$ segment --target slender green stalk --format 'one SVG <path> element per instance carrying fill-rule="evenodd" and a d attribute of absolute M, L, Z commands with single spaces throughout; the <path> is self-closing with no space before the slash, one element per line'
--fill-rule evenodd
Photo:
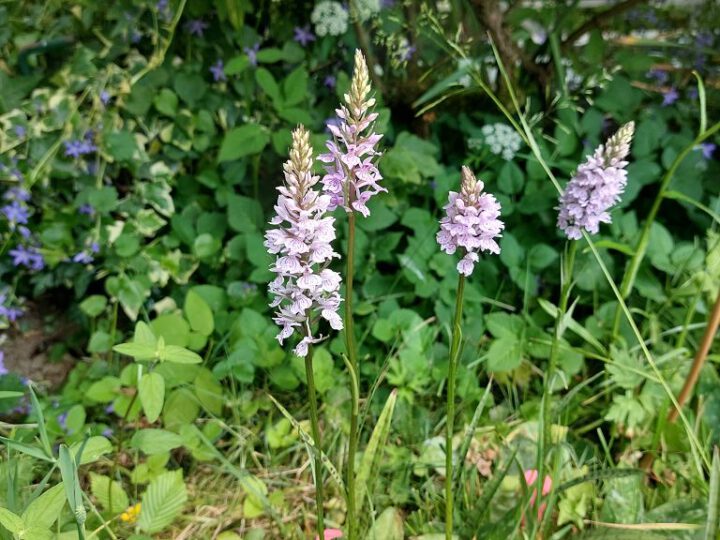
<path fill-rule="evenodd" d="M 651 230 L 668 187 L 680 165 L 691 151 L 692 151 L 702 142 L 720 129 L 720 121 L 702 133 L 678 155 L 662 179 L 660 187 L 649 213 L 646 219 L 632 258 L 629 263 L 619 289 L 623 299 L 627 298 L 632 291 L 636 278 L 649 244 Z M 612 331 L 612 342 L 618 337 L 620 322 L 622 317 L 622 308 L 619 304 L 615 312 Z"/>
<path fill-rule="evenodd" d="M 315 447 L 313 455 L 314 465 L 316 496 L 317 524 L 318 538 L 324 539 L 324 502 L 321 453 L 322 451 L 322 442 L 319 428 L 317 400 L 314 379 L 313 368 L 312 364 L 313 350 L 311 345 L 305 358 L 305 364 L 310 411 L 311 428 Z"/>
<path fill-rule="evenodd" d="M 461 338 L 461 323 L 465 278 L 464 274 L 459 274 L 454 320 L 453 321 L 452 336 L 448 370 L 447 393 L 446 444 L 445 443 L 446 463 L 445 479 L 446 513 L 445 527 L 446 533 L 446 540 L 452 540 L 453 532 L 453 454 L 452 443 L 454 427 L 455 403 L 455 388 L 457 365 L 459 354 Z"/>
<path fill-rule="evenodd" d="M 575 258 L 577 250 L 577 241 L 568 241 L 567 257 L 563 261 L 561 268 L 561 291 L 557 314 L 554 327 L 554 332 L 546 376 L 545 385 L 544 428 L 544 442 L 545 452 L 549 448 L 551 441 L 552 411 L 552 389 L 560 348 L 559 344 L 564 331 L 563 324 L 563 319 L 567 311 L 572 281 L 572 276 Z M 538 465 L 542 466 L 542 462 Z"/>
<path fill-rule="evenodd" d="M 352 306 L 354 271 L 355 233 L 355 226 L 356 222 L 354 212 L 349 212 L 348 217 L 348 241 L 346 261 L 346 270 L 345 321 L 344 319 L 346 348 L 350 366 L 355 374 L 355 378 L 351 377 L 351 382 L 355 387 L 351 393 L 353 401 L 351 410 L 347 473 L 347 519 L 349 540 L 355 540 L 357 536 L 357 526 L 355 480 L 355 457 L 357 452 L 358 438 L 358 391 L 356 379 L 359 375 L 355 342 Z"/>

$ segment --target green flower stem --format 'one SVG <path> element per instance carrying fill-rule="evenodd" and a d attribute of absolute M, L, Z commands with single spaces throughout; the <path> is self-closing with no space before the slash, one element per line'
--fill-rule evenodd
<path fill-rule="evenodd" d="M 453 534 L 453 456 L 452 442 L 454 427 L 455 403 L 455 388 L 457 365 L 459 354 L 461 338 L 461 324 L 465 278 L 464 274 L 459 274 L 455 311 L 452 332 L 451 345 L 448 369 L 447 394 L 446 436 L 445 447 L 446 459 L 445 482 L 446 508 L 446 517 L 445 522 L 446 540 L 452 540 Z"/>
<path fill-rule="evenodd" d="M 312 362 L 313 354 L 313 349 L 311 345 L 305 358 L 305 364 L 310 410 L 311 429 L 315 448 L 313 453 L 316 494 L 317 526 L 318 534 L 320 539 L 324 539 L 324 499 L 322 473 L 322 462 L 321 458 L 322 446 L 322 442 L 319 428 L 317 400 L 314 379 Z"/>
<path fill-rule="evenodd" d="M 577 250 L 577 241 L 570 240 L 566 251 L 567 255 L 564 260 L 561 267 L 561 294 L 555 321 L 554 332 L 546 375 L 545 386 L 545 398 L 543 422 L 544 431 L 543 438 L 544 447 L 546 453 L 551 443 L 552 409 L 552 389 L 560 348 L 560 342 L 564 330 L 563 325 L 563 319 L 567 311 L 572 283 L 572 277 L 575 258 Z M 540 456 L 539 470 L 543 464 L 542 458 L 545 456 Z"/>
<path fill-rule="evenodd" d="M 346 263 L 346 270 L 345 321 L 344 319 L 346 348 L 350 365 L 356 377 L 359 377 L 354 331 L 354 326 L 352 305 L 353 291 L 355 240 L 355 229 L 356 221 L 354 212 L 348 212 L 348 239 Z M 355 459 L 358 443 L 358 412 L 357 399 L 358 389 L 352 377 L 350 383 L 356 386 L 351 393 L 353 397 L 353 402 L 351 410 L 347 473 L 347 519 L 349 540 L 355 540 L 357 536 L 357 524 L 355 478 Z"/>
<path fill-rule="evenodd" d="M 636 278 L 649 244 L 651 229 L 663 200 L 676 171 L 687 156 L 692 151 L 703 141 L 711 136 L 720 129 L 720 121 L 701 134 L 677 156 L 663 178 L 657 195 L 646 219 L 632 258 L 625 273 L 619 289 L 623 300 L 627 298 L 632 291 Z M 615 312 L 612 331 L 612 341 L 614 342 L 618 336 L 620 323 L 622 316 L 622 308 L 619 304 Z"/>

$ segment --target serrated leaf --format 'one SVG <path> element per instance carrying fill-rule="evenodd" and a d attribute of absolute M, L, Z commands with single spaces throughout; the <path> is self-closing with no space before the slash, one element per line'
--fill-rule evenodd
<path fill-rule="evenodd" d="M 141 529 L 149 533 L 159 532 L 172 523 L 182 510 L 187 500 L 187 491 L 180 470 L 163 473 L 151 482 L 142 498 L 142 504 L 138 524 Z"/>
<path fill-rule="evenodd" d="M 158 373 L 153 372 L 144 374 L 141 379 L 138 386 L 140 400 L 148 422 L 153 423 L 157 420 L 162 410 L 164 402 L 165 386 L 165 382 L 163 376 Z"/>
<path fill-rule="evenodd" d="M 117 514 L 124 511 L 129 505 L 129 500 L 127 495 L 121 484 L 115 480 L 110 481 L 110 477 L 90 472 L 90 481 L 92 493 L 102 507 L 107 510 L 112 514 Z"/>

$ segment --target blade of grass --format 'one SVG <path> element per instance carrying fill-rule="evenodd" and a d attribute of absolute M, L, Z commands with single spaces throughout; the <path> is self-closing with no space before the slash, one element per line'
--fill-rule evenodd
<path fill-rule="evenodd" d="M 720 525 L 718 515 L 720 508 L 720 451 L 716 446 L 713 455 L 713 460 L 710 478 L 707 514 L 704 540 L 716 540 L 720 534 Z"/>
<path fill-rule="evenodd" d="M 384 448 L 388 438 L 392 419 L 397 398 L 397 389 L 393 389 L 390 394 L 386 402 L 374 428 L 362 457 L 361 463 L 357 473 L 356 482 L 356 495 L 358 516 L 362 515 L 363 508 L 366 495 L 370 496 L 370 483 L 373 472 L 377 469 L 378 460 Z"/>
<path fill-rule="evenodd" d="M 488 383 L 476 409 L 470 423 L 466 429 L 464 437 L 459 450 L 457 461 L 458 464 L 454 472 L 453 483 L 456 487 L 456 489 L 464 470 L 463 464 L 465 461 L 471 442 L 476 430 L 477 425 L 485 408 L 487 400 L 491 394 L 490 393 L 493 381 L 492 374 Z"/>

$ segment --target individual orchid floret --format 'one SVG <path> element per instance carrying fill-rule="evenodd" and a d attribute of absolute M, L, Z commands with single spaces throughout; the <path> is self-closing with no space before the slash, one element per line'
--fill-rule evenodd
<path fill-rule="evenodd" d="M 600 145 L 584 163 L 580 165 L 561 196 L 557 225 L 569 239 L 577 240 L 581 238 L 583 229 L 590 234 L 597 234 L 600 223 L 611 223 L 609 211 L 621 198 L 627 182 L 626 160 L 634 132 L 634 122 L 629 122 L 620 128 L 604 145 Z"/>
<path fill-rule="evenodd" d="M 500 205 L 492 194 L 483 193 L 484 185 L 482 181 L 478 180 L 468 167 L 462 166 L 460 193 L 450 191 L 448 204 L 444 208 L 447 215 L 440 220 L 440 230 L 437 234 L 437 241 L 445 253 L 452 254 L 460 247 L 463 251 L 463 257 L 457 265 L 457 271 L 465 276 L 470 276 L 479 257 L 479 251 L 486 251 L 498 255 L 501 249 L 496 240 L 504 228 L 504 224 L 500 219 Z"/>
<path fill-rule="evenodd" d="M 370 95 L 371 88 L 367 65 L 361 52 L 357 50 L 355 54 L 355 65 L 350 92 L 344 96 L 345 105 L 336 110 L 337 121 L 327 123 L 327 127 L 334 139 L 327 143 L 328 153 L 320 155 L 318 159 L 326 163 L 326 173 L 322 180 L 324 193 L 330 197 L 330 211 L 342 206 L 348 212 L 356 211 L 367 217 L 371 213 L 366 205 L 372 195 L 388 191 L 377 183 L 383 179 L 374 161 L 380 153 L 374 148 L 383 136 L 372 132 L 371 126 L 377 117 L 377 113 L 370 112 L 376 101 Z"/>
<path fill-rule="evenodd" d="M 284 165 L 284 184 L 278 188 L 279 194 L 275 208 L 275 214 L 270 223 L 279 227 L 267 231 L 265 245 L 270 253 L 277 255 L 276 261 L 269 269 L 278 275 L 269 285 L 269 291 L 274 298 L 269 306 L 278 308 L 274 320 L 282 329 L 276 337 L 281 344 L 297 330 L 304 336 L 295 349 L 297 356 L 307 356 L 309 345 L 321 341 L 322 337 L 315 337 L 312 332 L 313 325 L 321 318 L 327 320 L 333 329 L 340 330 L 344 327 L 338 312 L 342 299 L 339 293 L 341 279 L 339 274 L 328 268 L 331 259 L 339 256 L 333 249 L 331 243 L 336 237 L 334 225 L 335 218 L 327 215 L 331 197 L 313 189 L 320 177 L 312 174 L 313 152 L 309 142 L 309 132 L 300 125 L 292 134 L 292 146 L 289 159 Z"/>

